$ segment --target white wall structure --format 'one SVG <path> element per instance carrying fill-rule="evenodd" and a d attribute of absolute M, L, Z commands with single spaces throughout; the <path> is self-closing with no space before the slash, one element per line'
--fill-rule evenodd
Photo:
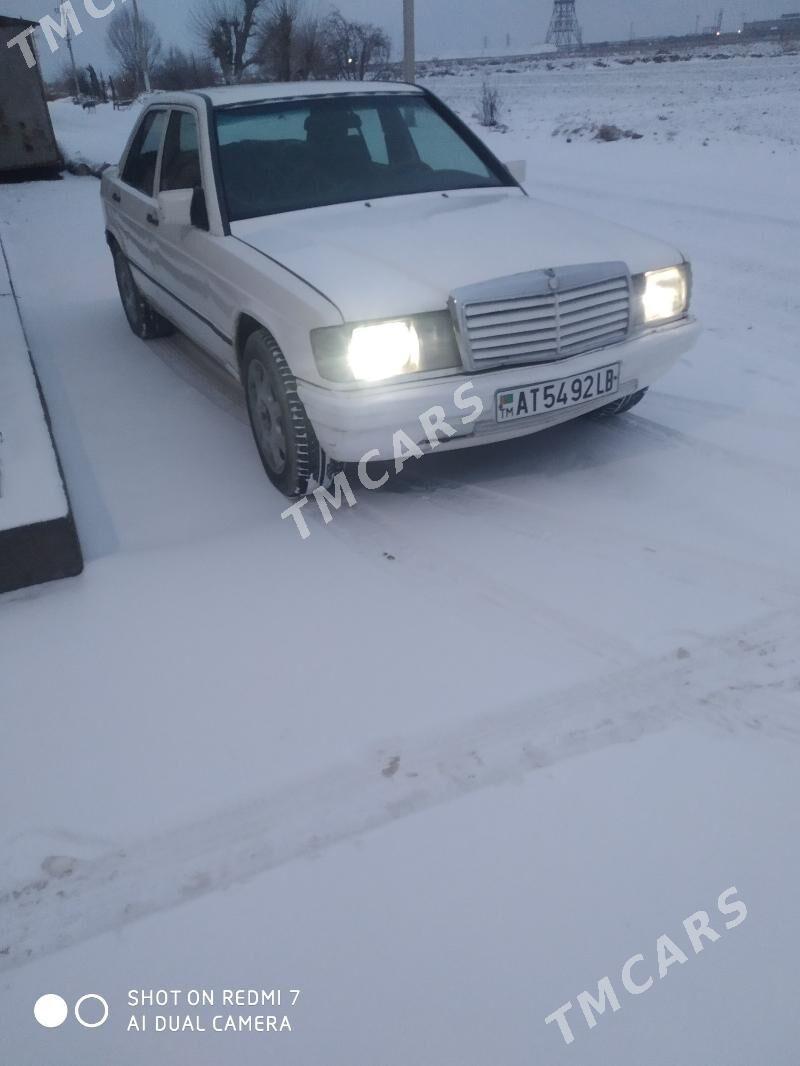
<path fill-rule="evenodd" d="M 31 360 L 9 274 L 0 244 L 0 442 L 0 593 L 6 592 L 81 573 L 83 566 L 81 552 L 43 398 Z"/>

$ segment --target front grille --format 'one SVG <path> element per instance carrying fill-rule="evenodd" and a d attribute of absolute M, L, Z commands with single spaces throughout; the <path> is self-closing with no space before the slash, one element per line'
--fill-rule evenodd
<path fill-rule="evenodd" d="M 584 265 L 509 277 L 458 290 L 451 296 L 451 304 L 462 345 L 462 354 L 467 354 L 474 368 L 515 363 L 523 364 L 552 361 L 617 343 L 628 334 L 630 309 L 629 276 L 624 263 Z"/>

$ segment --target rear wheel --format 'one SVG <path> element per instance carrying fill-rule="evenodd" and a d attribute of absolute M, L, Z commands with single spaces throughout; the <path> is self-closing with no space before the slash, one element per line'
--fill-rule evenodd
<path fill-rule="evenodd" d="M 267 476 L 278 489 L 288 497 L 304 496 L 317 485 L 325 483 L 328 464 L 297 392 L 296 381 L 277 344 L 268 332 L 262 329 L 253 333 L 246 342 L 242 363 L 242 378 L 249 417 L 255 440 Z"/>
<path fill-rule="evenodd" d="M 648 390 L 645 388 L 622 397 L 592 412 L 593 416 L 602 418 L 613 416 L 627 412 L 639 403 L 644 397 Z"/>
<path fill-rule="evenodd" d="M 142 295 L 133 277 L 129 262 L 117 245 L 113 250 L 113 257 L 118 287 L 122 304 L 131 329 L 140 339 L 147 340 L 168 336 L 175 332 L 175 328 L 168 320 L 158 313 Z"/>

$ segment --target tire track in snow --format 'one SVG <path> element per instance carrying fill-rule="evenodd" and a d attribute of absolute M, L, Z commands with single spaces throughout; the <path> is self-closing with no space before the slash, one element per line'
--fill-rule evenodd
<path fill-rule="evenodd" d="M 628 743 L 680 723 L 732 732 L 747 731 L 800 744 L 800 661 L 797 650 L 798 614 L 775 613 L 748 627 L 702 643 L 692 653 L 680 648 L 676 654 L 480 717 L 422 740 L 388 745 L 358 763 L 336 767 L 328 773 L 155 838 L 130 842 L 105 856 L 0 892 L 0 971 L 11 970 L 37 958 L 261 874 L 279 866 L 458 797 L 615 744 Z"/>
<path fill-rule="evenodd" d="M 432 579 L 447 588 L 448 602 L 463 595 L 463 611 L 474 613 L 477 600 L 485 600 L 495 606 L 514 611 L 526 620 L 563 632 L 571 643 L 619 668 L 634 663 L 639 654 L 635 646 L 586 619 L 554 605 L 521 593 L 514 581 L 501 579 L 496 566 L 482 567 L 478 559 L 470 558 L 466 563 L 449 541 L 436 544 L 428 535 L 422 540 L 413 540 L 395 523 L 382 512 L 380 500 L 373 499 L 364 494 L 359 498 L 358 513 L 354 521 L 329 527 L 349 548 L 355 543 L 362 550 L 367 545 L 373 555 L 376 547 L 387 545 L 414 565 L 413 579 L 424 583 L 427 593 Z M 477 495 L 481 490 L 464 483 L 435 478 L 433 491 L 424 494 L 425 505 L 452 517 L 460 514 L 473 520 L 485 518 L 483 514 L 476 514 L 473 502 L 461 496 L 453 498 L 452 490 L 467 490 Z M 504 517 L 504 530 L 540 545 L 552 546 L 560 541 L 560 534 L 554 529 L 532 529 L 522 523 L 512 524 Z M 480 588 L 464 581 L 465 573 L 475 576 L 480 568 Z M 447 502 L 436 496 L 436 489 L 451 489 Z M 411 489 L 418 497 L 423 492 Z"/>
<path fill-rule="evenodd" d="M 766 225 L 775 227 L 783 233 L 788 228 L 800 228 L 800 220 L 789 217 L 735 208 L 722 207 L 709 202 L 693 202 L 669 200 L 650 195 L 644 195 L 631 186 L 626 186 L 625 189 L 580 184 L 573 181 L 551 181 L 538 179 L 530 183 L 530 189 L 547 189 L 560 194 L 567 193 L 595 199 L 628 202 L 632 200 L 640 204 L 673 211 L 687 211 L 701 214 L 704 218 L 713 217 L 728 221 L 734 220 L 761 226 Z"/>
<path fill-rule="evenodd" d="M 469 481 L 434 473 L 419 484 L 409 483 L 408 493 L 423 497 L 427 506 L 476 521 L 485 517 L 485 512 L 476 511 L 475 500 L 482 500 L 491 507 L 493 515 L 502 506 L 504 530 L 531 541 L 604 561 L 613 560 L 617 566 L 621 546 L 634 553 L 644 549 L 672 554 L 685 559 L 704 561 L 709 568 L 743 567 L 745 560 L 724 551 L 703 549 L 691 540 L 682 541 L 660 531 L 656 537 L 650 534 L 631 534 L 623 523 L 612 523 L 602 517 L 593 516 L 595 538 L 588 541 L 583 531 L 564 521 L 564 511 L 533 496 L 526 496 L 478 481 Z M 747 573 L 794 595 L 800 595 L 800 577 L 769 561 L 746 559 Z M 450 544 L 445 552 L 430 541 L 424 542 L 424 554 L 406 540 L 408 555 L 422 559 L 422 567 L 440 576 L 450 570 L 463 576 L 463 560 L 458 572 Z M 628 652 L 633 659 L 640 653 L 630 645 L 580 621 L 581 633 L 595 634 L 600 643 L 591 647 L 622 665 Z M 359 497 L 359 519 L 367 506 L 374 525 L 381 535 L 386 530 L 380 546 L 397 546 L 400 541 L 399 524 L 391 525 L 377 513 L 379 499 Z M 342 518 L 335 529 L 343 541 L 367 540 L 363 532 L 344 526 Z M 573 616 L 557 611 L 559 622 L 574 639 L 577 635 L 570 623 Z M 521 598 L 517 589 L 511 598 L 502 602 L 509 607 L 517 604 Z M 529 515 L 537 520 L 534 528 L 521 517 Z M 674 443 L 677 447 L 687 443 L 686 438 Z M 469 493 L 469 498 L 458 498 L 457 493 Z M 438 552 L 433 561 L 428 558 Z M 471 560 L 470 568 L 478 564 Z"/>
<path fill-rule="evenodd" d="M 747 471 L 756 476 L 767 474 L 774 480 L 797 492 L 800 487 L 800 467 L 751 454 L 703 439 L 695 434 L 673 428 L 646 416 L 631 412 L 626 416 L 628 421 L 609 419 L 603 428 L 608 432 L 624 437 L 639 436 L 685 448 L 710 459 L 717 459 L 738 471 Z"/>

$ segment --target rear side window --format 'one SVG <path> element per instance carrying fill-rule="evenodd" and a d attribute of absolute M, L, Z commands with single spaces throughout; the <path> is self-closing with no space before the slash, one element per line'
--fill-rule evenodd
<path fill-rule="evenodd" d="M 127 159 L 122 177 L 123 181 L 149 196 L 153 195 L 158 154 L 166 122 L 166 112 L 162 110 L 147 112 L 136 135 Z"/>
<path fill-rule="evenodd" d="M 188 112 L 173 111 L 168 125 L 161 168 L 160 191 L 193 189 L 202 185 L 197 121 L 194 115 Z"/>

